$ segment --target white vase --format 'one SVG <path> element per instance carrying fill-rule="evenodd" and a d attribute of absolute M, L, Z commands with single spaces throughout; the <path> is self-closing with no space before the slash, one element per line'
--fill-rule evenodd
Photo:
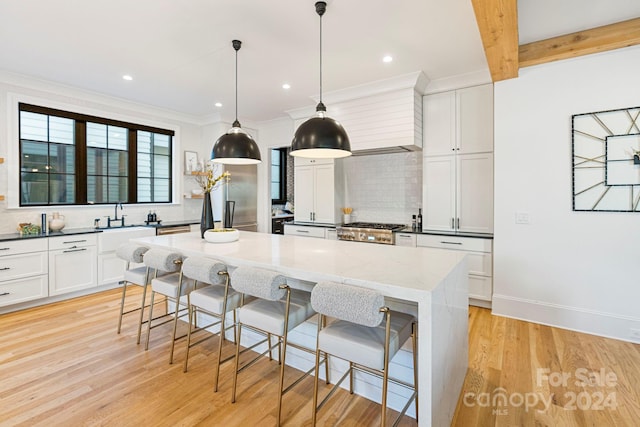
<path fill-rule="evenodd" d="M 351 215 L 349 214 L 343 214 L 343 223 L 346 224 L 351 222 Z"/>

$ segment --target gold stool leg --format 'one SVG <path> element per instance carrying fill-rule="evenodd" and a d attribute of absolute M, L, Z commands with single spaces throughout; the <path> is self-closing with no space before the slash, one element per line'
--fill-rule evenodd
<path fill-rule="evenodd" d="M 143 293 L 141 303 L 140 311 L 140 315 L 137 334 L 137 344 L 140 344 L 142 325 L 144 321 L 144 316 L 146 297 L 148 286 L 150 273 L 150 269 L 148 266 L 145 273 L 143 288 Z M 157 270 L 154 275 L 157 276 Z M 148 321 L 151 322 L 151 316 Z"/>
<path fill-rule="evenodd" d="M 267 334 L 268 344 L 268 348 L 270 349 L 271 347 L 271 334 L 269 333 Z M 269 349 L 268 358 L 269 356 L 269 361 L 272 361 L 272 356 L 271 349 L 270 351 Z"/>
<path fill-rule="evenodd" d="M 415 404 L 415 410 L 416 420 L 419 419 L 418 414 L 418 367 L 417 344 L 417 323 L 413 323 L 412 346 L 413 344 L 413 359 L 414 381 L 414 385 L 416 393 Z"/>
<path fill-rule="evenodd" d="M 117 334 L 120 334 L 121 330 L 121 326 L 124 310 L 125 297 L 127 285 L 128 281 L 123 281 L 123 290 L 121 300 L 120 310 L 118 324 L 117 330 Z"/>
<path fill-rule="evenodd" d="M 225 337 L 225 325 L 224 320 L 226 316 L 226 313 L 223 313 L 221 317 L 218 350 L 218 355 L 216 363 L 215 375 L 214 384 L 214 392 L 218 392 L 218 383 L 220 367 L 220 362 L 222 355 L 222 350 L 223 344 Z"/>
<path fill-rule="evenodd" d="M 153 309 L 154 305 L 155 293 L 156 292 L 152 291 L 151 296 L 151 303 L 149 311 L 149 318 L 147 324 L 147 332 L 145 346 L 145 350 L 148 350 L 149 342 L 150 339 L 151 323 L 153 316 Z"/>
<path fill-rule="evenodd" d="M 193 317 L 195 317 L 197 310 L 193 308 L 190 303 L 188 306 L 188 326 L 186 350 L 183 372 L 187 372 L 189 353 L 191 340 Z"/>
<path fill-rule="evenodd" d="M 240 344 L 242 324 L 238 323 L 236 338 L 236 347 L 234 367 L 234 374 L 232 388 L 232 395 L 231 402 L 235 404 L 236 396 L 236 391 L 238 371 L 239 362 L 239 358 Z"/>

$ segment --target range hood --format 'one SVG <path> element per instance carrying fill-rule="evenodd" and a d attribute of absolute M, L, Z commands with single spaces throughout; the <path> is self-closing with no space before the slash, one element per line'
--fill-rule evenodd
<path fill-rule="evenodd" d="M 353 155 L 361 155 L 384 154 L 422 150 L 422 113 L 423 103 L 422 99 L 428 80 L 422 71 L 324 94 L 323 100 L 327 107 L 327 114 L 341 123 L 349 136 Z M 295 128 L 313 114 L 309 106 L 302 109 L 286 111 L 295 120 Z"/>

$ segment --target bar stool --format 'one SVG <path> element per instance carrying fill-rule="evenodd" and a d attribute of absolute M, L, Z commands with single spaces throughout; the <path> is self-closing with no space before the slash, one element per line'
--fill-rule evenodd
<path fill-rule="evenodd" d="M 417 387 L 418 376 L 417 365 L 416 322 L 414 317 L 406 314 L 392 311 L 384 305 L 384 298 L 382 294 L 374 290 L 332 282 L 320 282 L 313 288 L 311 296 L 312 307 L 320 316 L 317 339 L 312 425 L 316 424 L 317 413 L 346 377 L 350 376 L 350 393 L 353 394 L 354 382 L 354 369 L 382 377 L 381 425 L 386 426 L 386 409 L 388 382 L 393 382 L 414 391 L 393 425 L 396 425 L 414 400 L 416 404 L 416 419 L 418 412 Z M 320 352 L 349 361 L 349 368 L 318 406 L 318 379 Z M 409 337 L 412 337 L 414 385 L 389 377 L 389 362 Z M 327 315 L 336 319 L 323 328 L 323 320 Z"/>
<path fill-rule="evenodd" d="M 144 310 L 144 297 L 146 292 L 144 292 L 142 298 L 143 301 L 140 307 L 124 312 L 126 292 L 128 285 L 141 286 L 146 291 L 146 285 L 148 281 L 148 270 L 146 266 L 130 268 L 132 263 L 142 263 L 144 254 L 149 248 L 131 243 L 127 243 L 119 246 L 116 250 L 116 256 L 126 262 L 124 274 L 124 279 L 120 282 L 123 286 L 118 322 L 117 333 L 120 334 L 123 315 L 131 313 L 140 310 Z"/>
<path fill-rule="evenodd" d="M 286 388 L 284 388 L 284 377 L 286 353 L 287 347 L 291 346 L 312 353 L 316 351 L 288 342 L 288 333 L 296 327 L 314 315 L 307 292 L 292 291 L 287 284 L 285 277 L 275 272 L 262 269 L 247 267 L 238 267 L 231 275 L 231 286 L 237 291 L 243 294 L 243 304 L 237 310 L 236 350 L 231 403 L 235 402 L 238 373 L 254 364 L 263 356 L 268 353 L 271 359 L 271 352 L 276 346 L 279 350 L 278 356 L 281 367 L 279 380 L 277 414 L 277 423 L 279 427 L 281 418 L 282 396 L 290 390 L 315 369 L 315 367 L 306 372 Z M 247 348 L 240 352 L 241 333 L 244 326 L 259 333 L 266 335 L 265 339 Z M 258 346 L 268 341 L 268 349 L 239 368 L 239 359 L 241 354 Z M 256 299 L 244 304 L 244 295 L 256 296 Z M 271 346 L 271 335 L 277 336 L 277 343 Z"/>
<path fill-rule="evenodd" d="M 187 372 L 189 352 L 191 347 L 216 335 L 210 335 L 194 343 L 191 343 L 193 333 L 219 324 L 219 333 L 218 354 L 215 372 L 215 382 L 214 391 L 217 391 L 220 364 L 231 359 L 230 357 L 221 362 L 222 350 L 226 330 L 233 328 L 235 337 L 235 308 L 239 306 L 241 301 L 241 294 L 229 288 L 229 276 L 226 265 L 217 260 L 201 257 L 188 257 L 182 265 L 182 276 L 195 280 L 194 287 L 199 283 L 204 283 L 210 285 L 194 290 L 188 295 L 189 325 L 187 336 L 186 352 L 183 371 Z M 217 318 L 214 322 L 205 326 L 197 327 L 197 315 L 199 311 Z M 226 328 L 225 323 L 226 314 L 230 311 L 234 314 L 234 320 L 232 326 Z"/>
<path fill-rule="evenodd" d="M 183 262 L 182 254 L 161 249 L 153 249 L 149 250 L 144 257 L 144 263 L 149 267 L 155 269 L 156 273 L 151 280 L 151 285 L 152 289 L 150 306 L 149 321 L 147 324 L 147 333 L 146 337 L 145 350 L 148 350 L 151 330 L 157 327 L 165 324 L 173 320 L 173 332 L 169 363 L 173 363 L 173 355 L 177 328 L 178 318 L 188 314 L 186 313 L 180 314 L 180 311 L 185 311 L 187 307 L 182 298 L 193 290 L 195 282 L 191 279 L 184 279 L 181 269 Z M 173 319 L 168 319 L 154 325 L 152 321 L 153 317 L 154 301 L 156 293 L 159 293 L 175 303 L 175 310 L 171 313 L 168 312 L 163 315 L 158 317 L 157 319 L 173 315 Z M 158 270 L 167 272 L 168 274 L 161 276 L 156 275 Z M 179 307 L 184 304 L 183 310 Z"/>

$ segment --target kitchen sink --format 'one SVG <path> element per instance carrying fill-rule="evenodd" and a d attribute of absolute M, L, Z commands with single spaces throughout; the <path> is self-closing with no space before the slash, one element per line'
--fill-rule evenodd
<path fill-rule="evenodd" d="M 100 226 L 95 228 L 97 230 L 109 230 L 126 229 L 134 227 L 147 227 L 147 225 L 143 223 L 144 224 L 128 224 L 123 226 L 121 225 L 104 226 Z"/>

